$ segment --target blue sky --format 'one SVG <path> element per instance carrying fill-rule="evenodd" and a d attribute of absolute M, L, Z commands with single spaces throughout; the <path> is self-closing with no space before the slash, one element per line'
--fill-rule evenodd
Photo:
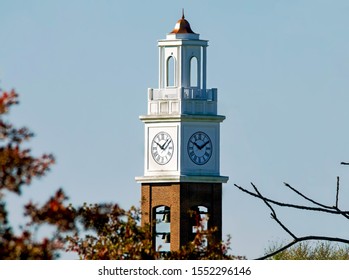
<path fill-rule="evenodd" d="M 296 196 L 283 187 L 283 182 L 288 182 L 306 194 L 326 204 L 333 205 L 335 200 L 336 176 L 341 177 L 341 192 L 340 207 L 349 209 L 349 167 L 339 165 L 340 161 L 349 161 L 349 155 L 347 122 L 349 118 L 349 70 L 348 1 L 327 1 L 323 0 L 291 1 L 274 0 L 226 1 L 114 1 L 110 0 L 40 1 L 2 0 L 0 4 L 0 87 L 4 89 L 15 88 L 20 94 L 20 105 L 13 109 L 9 118 L 18 125 L 27 125 L 37 134 L 29 144 L 35 154 L 52 151 L 58 161 L 50 174 L 27 189 L 19 200 L 10 195 L 11 217 L 15 223 L 20 221 L 20 205 L 29 199 L 43 202 L 59 187 L 63 187 L 73 203 L 116 202 L 126 208 L 140 203 L 140 187 L 133 177 L 143 175 L 143 125 L 138 116 L 146 113 L 147 87 L 157 87 L 158 67 L 157 40 L 165 38 L 180 17 L 182 8 L 195 33 L 200 33 L 200 38 L 209 40 L 208 57 L 208 88 L 217 87 L 219 96 L 219 113 L 227 117 L 221 127 L 221 174 L 231 177 L 223 192 L 223 233 L 232 235 L 232 252 L 252 258 L 260 256 L 273 241 L 282 242 L 290 239 L 270 218 L 269 211 L 261 202 L 242 193 L 233 187 L 234 183 L 247 187 L 253 181 L 265 195 L 285 201 L 299 201 Z M 280 216 L 296 234 L 334 235 L 347 238 L 348 227 L 341 219 L 281 209 Z"/>

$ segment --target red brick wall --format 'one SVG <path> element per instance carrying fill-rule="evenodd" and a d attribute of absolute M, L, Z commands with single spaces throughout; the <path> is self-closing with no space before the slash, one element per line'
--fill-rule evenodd
<path fill-rule="evenodd" d="M 171 213 L 171 250 L 178 250 L 183 245 L 192 240 L 191 239 L 190 232 L 191 232 L 189 211 L 193 206 L 204 206 L 208 208 L 209 214 L 209 227 L 217 227 L 216 239 L 222 240 L 222 183 L 160 183 L 148 184 L 144 183 L 142 186 L 142 202 L 141 206 L 142 214 L 142 224 L 150 223 L 154 218 L 152 214 L 152 208 L 159 206 L 166 206 L 170 207 Z"/>

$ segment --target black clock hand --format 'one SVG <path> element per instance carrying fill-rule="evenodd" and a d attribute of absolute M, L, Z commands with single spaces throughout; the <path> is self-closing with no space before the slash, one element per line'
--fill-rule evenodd
<path fill-rule="evenodd" d="M 168 141 L 168 142 L 167 141 L 165 142 L 166 145 L 166 142 L 167 142 L 167 145 L 164 148 L 165 151 L 171 142 L 172 140 L 170 139 L 170 141 Z M 168 139 L 169 140 L 169 139 Z"/>
<path fill-rule="evenodd" d="M 159 147 L 163 150 L 166 149 L 165 146 L 168 142 L 170 139 L 167 139 L 164 144 Z"/>
<path fill-rule="evenodd" d="M 162 146 L 157 142 L 155 140 L 154 142 L 163 150 Z"/>
<path fill-rule="evenodd" d="M 200 146 L 195 142 L 191 141 L 190 142 L 196 146 L 199 150 L 201 150 Z"/>
<path fill-rule="evenodd" d="M 206 142 L 202 145 L 201 145 L 199 149 L 201 150 L 203 148 L 211 141 L 208 141 Z"/>

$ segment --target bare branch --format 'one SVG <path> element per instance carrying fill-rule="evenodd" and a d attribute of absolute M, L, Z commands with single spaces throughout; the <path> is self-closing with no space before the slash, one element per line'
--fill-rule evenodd
<path fill-rule="evenodd" d="M 265 198 L 266 201 L 273 204 L 284 207 L 288 207 L 297 209 L 306 210 L 323 212 L 331 214 L 344 214 L 348 215 L 349 213 L 349 211 L 341 211 L 333 210 L 333 208 L 329 209 L 326 208 L 326 209 L 318 207 L 311 207 L 293 204 L 283 203 L 267 198 Z M 252 192 L 236 184 L 234 184 L 235 187 L 244 192 L 250 195 L 261 199 L 258 195 L 258 194 Z"/>
<path fill-rule="evenodd" d="M 339 191 L 339 176 L 337 176 L 337 182 L 336 197 L 336 201 L 335 208 L 338 209 L 338 205 Z"/>
<path fill-rule="evenodd" d="M 329 209 L 333 209 L 332 208 L 331 206 L 327 206 L 318 202 L 317 202 L 312 199 L 311 199 L 303 194 L 299 191 L 288 184 L 289 183 L 284 182 L 284 185 L 289 188 L 300 196 L 304 198 L 305 200 L 310 201 L 310 202 L 323 208 Z"/>
<path fill-rule="evenodd" d="M 272 216 L 273 214 L 276 218 L 276 213 L 272 207 L 268 202 L 266 198 L 263 196 L 261 194 L 255 185 L 251 182 L 251 184 L 256 192 L 259 198 L 263 200 L 267 206 L 271 209 L 272 213 Z"/>
<path fill-rule="evenodd" d="M 271 205 L 268 202 L 261 194 L 257 188 L 252 182 L 251 184 L 260 198 L 264 201 L 267 206 L 271 209 L 272 213 L 271 215 L 274 220 L 290 235 L 295 239 L 297 239 L 297 237 L 281 222 L 278 218 L 275 211 Z"/>
<path fill-rule="evenodd" d="M 272 204 L 284 207 L 289 207 L 304 210 L 318 211 L 333 214 L 338 214 L 342 215 L 349 220 L 349 211 L 342 211 L 338 208 L 339 188 L 339 177 L 337 177 L 336 206 L 331 207 L 317 202 L 309 198 L 288 184 L 284 183 L 290 189 L 305 199 L 321 207 L 309 207 L 301 205 L 291 204 L 282 203 L 265 197 L 261 194 L 257 187 L 252 183 L 251 184 L 254 189 L 255 193 L 250 191 L 235 184 L 233 185 L 242 191 L 250 195 L 258 198 L 262 200 L 267 206 L 271 211 L 271 216 L 279 225 L 285 231 L 291 236 L 294 240 L 282 247 L 273 252 L 261 257 L 257 260 L 261 260 L 269 258 L 285 250 L 298 243 L 303 241 L 314 240 L 318 240 L 343 243 L 349 245 L 349 239 L 338 238 L 334 237 L 322 236 L 310 236 L 298 237 L 293 233 L 281 222 L 277 216 L 276 212 L 271 204 Z"/>
<path fill-rule="evenodd" d="M 338 215 L 339 214 L 348 219 L 349 219 L 349 215 L 345 213 L 338 208 L 334 206 L 333 208 L 337 210 L 338 211 Z"/>
<path fill-rule="evenodd" d="M 269 258 L 289 248 L 299 242 L 295 240 L 291 242 L 284 246 L 273 252 L 256 259 L 257 260 L 264 260 Z"/>

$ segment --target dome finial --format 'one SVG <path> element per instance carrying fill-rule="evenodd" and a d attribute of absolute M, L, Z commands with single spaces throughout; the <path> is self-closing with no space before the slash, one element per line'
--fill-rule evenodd
<path fill-rule="evenodd" d="M 189 23 L 185 18 L 184 11 L 184 7 L 182 10 L 182 15 L 181 19 L 178 20 L 174 28 L 170 34 L 187 33 L 187 34 L 192 33 L 190 34 L 195 34 L 192 30 Z"/>

